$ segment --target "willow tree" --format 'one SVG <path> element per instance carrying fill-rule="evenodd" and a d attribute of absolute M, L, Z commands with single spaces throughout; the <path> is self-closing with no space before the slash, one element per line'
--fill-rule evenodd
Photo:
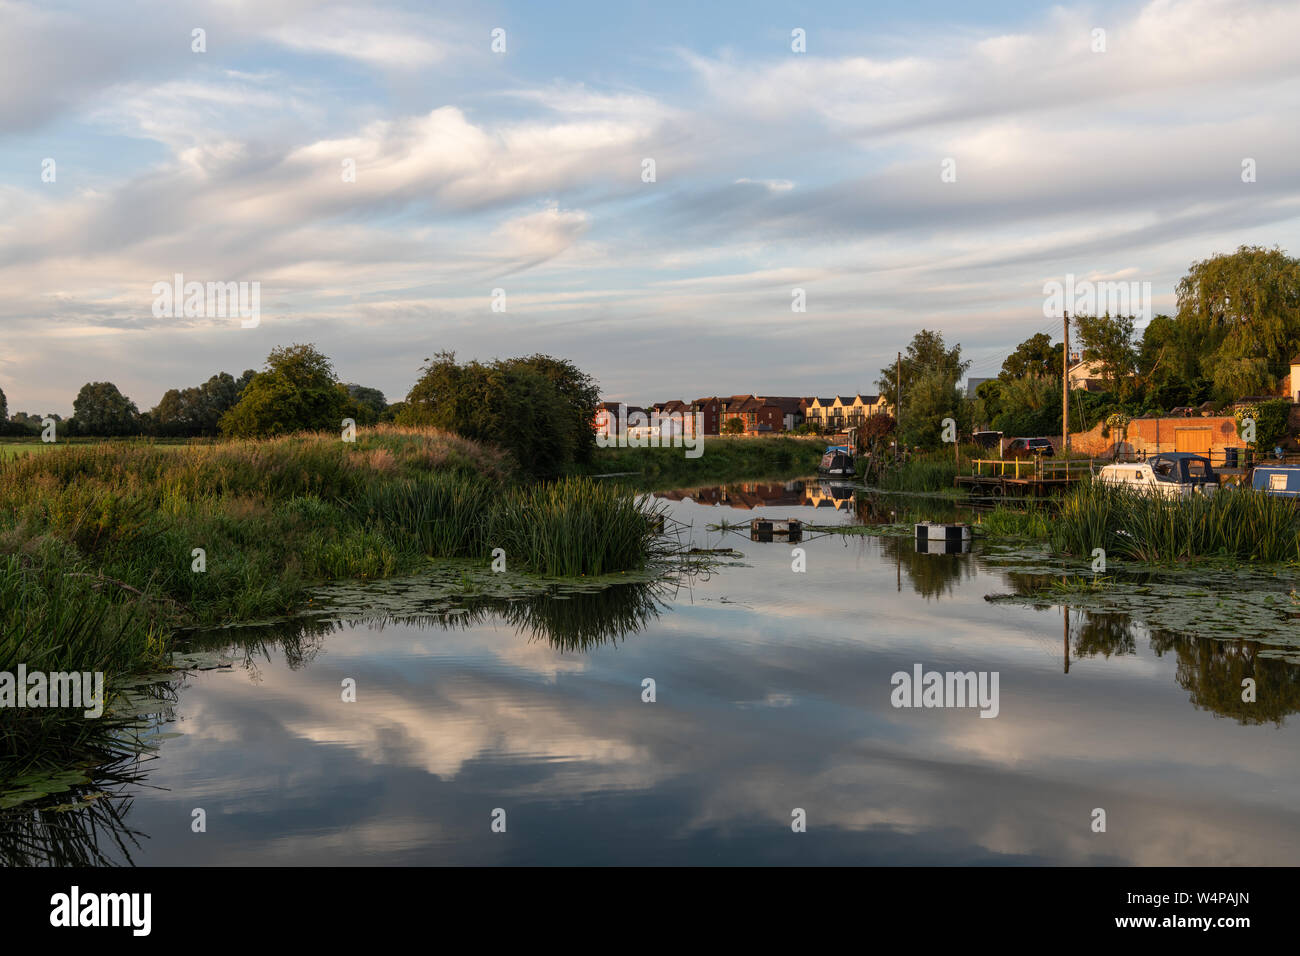
<path fill-rule="evenodd" d="M 1300 259 L 1289 257 L 1282 250 L 1243 245 L 1235 253 L 1217 255 L 1195 263 L 1177 287 L 1178 321 L 1186 330 L 1188 343 L 1198 346 L 1203 371 L 1221 397 L 1236 398 L 1247 395 L 1273 392 L 1300 345 Z"/>

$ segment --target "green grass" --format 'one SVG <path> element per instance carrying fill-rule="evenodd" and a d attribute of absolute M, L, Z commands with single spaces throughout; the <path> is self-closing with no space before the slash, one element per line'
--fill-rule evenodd
<path fill-rule="evenodd" d="M 11 442 L 0 443 L 0 460 L 18 457 L 22 455 L 41 453 L 57 447 L 54 443 L 28 442 L 15 443 Z"/>
<path fill-rule="evenodd" d="M 1018 507 L 999 505 L 989 512 L 981 516 L 981 526 L 990 537 L 1022 537 L 1040 539 L 1047 539 L 1051 533 L 1053 517 L 1048 511 L 1038 506 Z"/>
<path fill-rule="evenodd" d="M 1051 540 L 1056 551 L 1087 556 L 1096 548 L 1103 548 L 1108 556 L 1153 563 L 1163 563 L 1213 557 L 1255 562 L 1300 561 L 1300 503 L 1252 489 L 1219 490 L 1215 495 L 1171 498 L 1086 480 L 1067 495 L 1053 524 Z"/>
<path fill-rule="evenodd" d="M 895 466 L 891 464 L 885 464 L 874 486 L 882 490 L 916 492 L 935 492 L 952 490 L 958 471 L 953 452 L 949 450 L 917 455 Z"/>
<path fill-rule="evenodd" d="M 70 572 L 76 560 L 67 554 L 42 554 L 39 561 L 24 560 L 18 555 L 0 556 L 0 669 L 12 673 L 21 662 L 31 671 L 103 672 L 107 689 L 126 673 L 163 664 L 165 643 L 163 632 L 149 621 L 146 605 L 128 591 L 96 581 L 88 572 Z M 85 720 L 81 710 L 13 707 L 0 712 L 0 779 L 19 777 L 39 778 L 42 771 L 65 768 L 70 761 L 108 762 L 115 753 L 120 722 L 109 716 Z M 59 549 L 53 542 L 45 542 L 45 549 Z"/>

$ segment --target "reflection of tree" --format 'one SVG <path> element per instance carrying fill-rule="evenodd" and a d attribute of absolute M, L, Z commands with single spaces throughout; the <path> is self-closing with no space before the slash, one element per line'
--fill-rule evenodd
<path fill-rule="evenodd" d="M 918 553 L 915 548 L 914 538 L 882 537 L 881 542 L 882 553 L 889 563 L 899 564 L 906 573 L 916 593 L 928 598 L 953 593 L 956 582 L 962 578 L 973 578 L 979 571 L 971 553 L 959 554 L 940 554 Z"/>
<path fill-rule="evenodd" d="M 855 514 L 860 522 L 867 525 L 906 524 L 923 521 L 952 522 L 962 520 L 962 511 L 955 503 L 930 496 L 911 495 L 872 491 L 859 491 L 855 498 Z"/>
<path fill-rule="evenodd" d="M 239 650 L 243 652 L 243 667 L 255 672 L 258 660 L 268 661 L 272 650 L 280 649 L 290 669 L 297 670 L 311 663 L 322 646 L 324 637 L 340 629 L 337 621 L 318 617 L 314 618 L 298 618 L 261 625 L 241 626 L 197 633 L 186 638 L 185 644 L 189 651 Z"/>
<path fill-rule="evenodd" d="M 346 627 L 364 626 L 381 630 L 387 624 L 458 629 L 501 620 L 534 638 L 545 639 L 561 651 L 587 650 L 640 631 L 659 614 L 672 581 L 615 585 L 597 590 L 572 592 L 558 590 L 515 600 L 470 595 L 431 610 L 408 613 L 388 612 L 347 617 L 345 624 L 331 618 L 300 618 L 262 626 L 225 629 L 195 637 L 189 644 L 195 650 L 242 649 L 245 667 L 255 668 L 258 659 L 268 660 L 272 650 L 281 649 L 291 669 L 309 665 L 322 645 L 324 636 Z"/>
<path fill-rule="evenodd" d="M 1094 657 L 1099 654 L 1105 657 L 1136 654 L 1135 624 L 1127 614 L 1083 611 L 1081 623 L 1072 629 L 1073 657 Z"/>
<path fill-rule="evenodd" d="M 660 587 L 650 584 L 633 583 L 609 587 L 596 591 L 574 593 L 566 596 L 544 595 L 503 604 L 499 601 L 469 603 L 468 613 L 448 615 L 443 626 L 469 626 L 500 618 L 531 638 L 545 640 L 560 651 L 586 651 L 607 643 L 615 643 L 630 634 L 637 633 L 658 617 L 663 604 Z"/>
<path fill-rule="evenodd" d="M 1244 724 L 1281 723 L 1285 716 L 1300 710 L 1300 665 L 1280 658 L 1260 656 L 1261 642 L 1244 640 L 1228 641 L 1155 629 L 1149 633 L 1149 646 L 1159 657 L 1171 651 L 1177 655 L 1176 682 L 1189 692 L 1193 705 Z M 1130 614 L 1069 609 L 1079 623 L 1071 629 L 1072 654 L 1076 658 L 1137 653 L 1135 639 L 1140 628 Z M 1256 682 L 1256 701 L 1242 701 L 1242 679 L 1253 678 Z"/>
<path fill-rule="evenodd" d="M 1194 705 L 1245 724 L 1281 723 L 1286 715 L 1300 711 L 1300 665 L 1278 658 L 1260 656 L 1261 643 L 1245 640 L 1227 641 L 1202 637 L 1184 636 L 1162 630 L 1152 634 L 1151 645 L 1158 655 L 1171 650 L 1177 655 L 1176 678 L 1180 686 L 1189 691 Z M 1244 678 L 1253 678 L 1256 682 L 1256 700 L 1250 703 L 1242 700 Z"/>

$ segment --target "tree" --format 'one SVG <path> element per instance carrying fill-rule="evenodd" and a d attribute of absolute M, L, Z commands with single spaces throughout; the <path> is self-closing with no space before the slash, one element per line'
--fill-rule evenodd
<path fill-rule="evenodd" d="M 529 359 L 514 359 L 486 364 L 475 361 L 459 365 L 453 352 L 444 351 L 427 360 L 396 421 L 409 425 L 427 425 L 446 429 L 473 440 L 495 442 L 510 451 L 524 472 L 535 477 L 556 475 L 573 462 L 586 433 L 592 431 L 591 415 L 580 421 L 573 413 L 573 406 L 551 378 Z"/>
<path fill-rule="evenodd" d="M 1107 386 L 1107 390 L 1118 394 L 1121 386 L 1134 371 L 1137 363 L 1137 352 L 1134 342 L 1135 319 L 1131 316 L 1121 316 L 1111 317 L 1108 312 L 1105 316 L 1076 316 L 1074 322 L 1084 358 L 1098 361 L 1101 365 L 1101 377 Z"/>
<path fill-rule="evenodd" d="M 1211 383 L 1202 373 L 1202 345 L 1187 325 L 1165 315 L 1156 315 L 1144 330 L 1137 349 L 1136 364 L 1139 390 L 1145 401 L 1153 410 L 1166 411 L 1178 406 L 1197 405 L 1209 398 Z"/>
<path fill-rule="evenodd" d="M 112 382 L 92 382 L 82 386 L 73 404 L 76 430 L 79 434 L 106 437 L 137 434 L 139 426 L 139 413 L 136 405 L 124 396 Z"/>
<path fill-rule="evenodd" d="M 593 459 L 596 447 L 595 439 L 594 414 L 600 400 L 600 390 L 597 382 L 570 361 L 541 354 L 535 354 L 527 357 L 507 360 L 501 364 L 513 369 L 530 369 L 544 376 L 553 385 L 568 411 L 576 441 L 573 460 L 587 464 Z"/>
<path fill-rule="evenodd" d="M 727 420 L 723 427 L 723 433 L 731 435 L 743 434 L 744 430 L 744 421 L 738 417 L 734 417 Z"/>
<path fill-rule="evenodd" d="M 249 370 L 239 380 L 224 372 L 213 375 L 204 385 L 183 389 L 169 389 L 149 414 L 151 429 L 154 434 L 179 437 L 214 436 L 218 434 L 221 417 L 237 403 L 242 394 L 244 385 L 255 373 Z"/>
<path fill-rule="evenodd" d="M 357 419 L 360 424 L 373 424 L 381 419 L 387 410 L 388 404 L 382 391 L 352 383 L 345 386 L 349 395 L 358 405 L 363 417 Z"/>
<path fill-rule="evenodd" d="M 0 389 L 0 422 L 8 421 L 7 399 L 3 390 L 4 389 Z"/>
<path fill-rule="evenodd" d="M 1058 379 L 1062 373 L 1064 344 L 1060 343 L 1053 344 L 1050 334 L 1040 332 L 1020 344 L 1003 363 L 999 378 L 1003 380 L 1017 379 L 1029 374 L 1042 375 L 1055 375 Z"/>
<path fill-rule="evenodd" d="M 1186 328 L 1187 334 L 1199 344 L 1203 375 L 1212 381 L 1219 398 L 1231 399 L 1273 391 L 1300 344 L 1300 260 L 1285 255 L 1281 250 L 1242 245 L 1235 253 L 1218 255 L 1194 263 L 1176 288 L 1179 308 L 1177 321 Z"/>
<path fill-rule="evenodd" d="M 336 378 L 331 361 L 310 344 L 296 344 L 271 350 L 264 371 L 254 375 L 244 389 L 237 403 L 220 418 L 220 431 L 228 437 L 259 437 L 305 431 L 338 430 L 344 418 L 356 418 L 357 406 Z"/>
<path fill-rule="evenodd" d="M 906 401 L 911 389 L 924 374 L 935 373 L 945 380 L 950 380 L 955 387 L 970 366 L 970 362 L 960 360 L 961 347 L 959 343 L 949 350 L 946 346 L 941 333 L 921 329 L 913 338 L 901 360 L 901 376 L 903 396 Z M 897 371 L 894 365 L 882 369 L 878 385 L 887 402 L 898 409 L 899 405 L 896 385 Z"/>
<path fill-rule="evenodd" d="M 875 455 L 883 445 L 885 440 L 895 432 L 896 422 L 892 415 L 885 414 L 874 414 L 866 417 L 857 427 L 855 438 L 857 446 L 856 450 L 858 454 L 870 454 Z"/>
<path fill-rule="evenodd" d="M 926 372 L 915 380 L 909 392 L 905 391 L 905 400 L 899 420 L 900 437 L 904 444 L 924 448 L 935 448 L 942 445 L 943 419 L 952 418 L 959 433 L 970 429 L 971 403 L 965 399 L 950 371 L 939 369 Z"/>

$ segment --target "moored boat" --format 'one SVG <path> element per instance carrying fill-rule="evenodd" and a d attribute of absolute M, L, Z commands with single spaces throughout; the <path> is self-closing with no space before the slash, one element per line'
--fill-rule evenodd
<path fill-rule="evenodd" d="M 1171 497 L 1184 497 L 1196 494 L 1212 494 L 1218 489 L 1218 477 L 1207 458 L 1189 453 L 1160 453 L 1138 462 L 1107 465 L 1101 469 L 1097 479 L 1106 484 Z"/>
<path fill-rule="evenodd" d="M 1300 465 L 1278 465 L 1262 464 L 1255 467 L 1252 473 L 1251 482 L 1253 488 L 1277 496 L 1295 498 L 1300 498 Z"/>
<path fill-rule="evenodd" d="M 855 473 L 855 464 L 851 449 L 845 445 L 829 445 L 825 450 L 818 469 L 819 473 L 824 475 L 853 477 Z"/>

